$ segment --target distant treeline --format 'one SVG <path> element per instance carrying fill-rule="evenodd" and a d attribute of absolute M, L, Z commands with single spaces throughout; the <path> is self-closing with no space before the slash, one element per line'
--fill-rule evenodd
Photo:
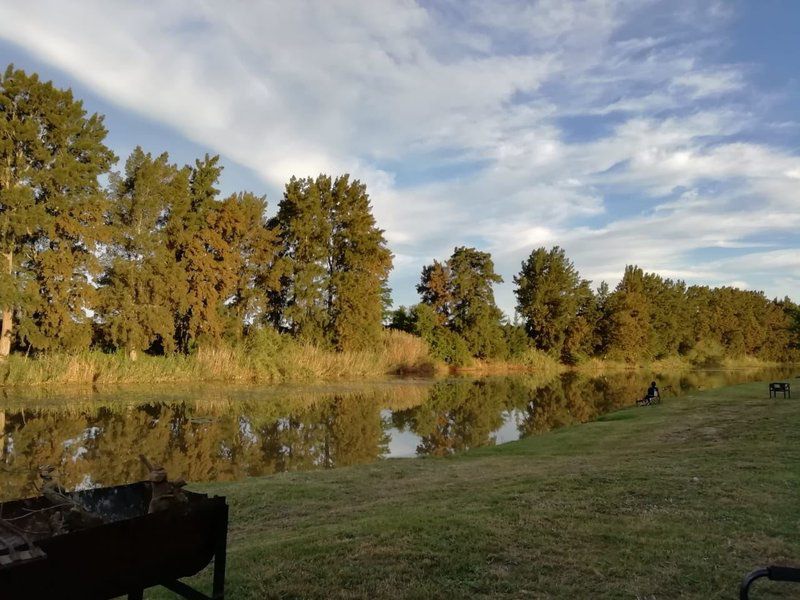
<path fill-rule="evenodd" d="M 510 324 L 495 305 L 491 286 L 500 280 L 488 254 L 469 248 L 457 248 L 449 259 L 424 267 L 418 289 L 423 302 L 411 308 L 402 307 L 392 313 L 391 327 L 418 334 L 428 341 L 436 357 L 459 365 L 473 357 L 513 359 L 534 347 L 569 365 L 592 357 L 635 363 L 681 356 L 698 365 L 710 366 L 725 358 L 755 357 L 767 361 L 797 360 L 800 335 L 800 310 L 791 300 L 769 300 L 763 293 L 726 287 L 687 286 L 684 282 L 666 279 L 635 266 L 627 266 L 621 280 L 612 292 L 604 281 L 595 292 L 580 275 L 560 247 L 535 249 L 521 265 L 521 271 L 514 277 L 517 320 Z"/>
<path fill-rule="evenodd" d="M 118 159 L 105 144 L 106 132 L 102 115 L 89 115 L 71 93 L 10 66 L 0 80 L 0 302 L 2 309 L 1 357 L 13 351 L 31 354 L 57 351 L 71 353 L 91 348 L 129 354 L 190 354 L 202 345 L 247 345 L 275 332 L 333 351 L 368 351 L 379 346 L 385 326 L 415 333 L 427 341 L 434 356 L 452 364 L 464 364 L 473 358 L 515 359 L 535 348 L 571 364 L 585 357 L 612 357 L 632 362 L 675 355 L 701 357 L 750 355 L 770 360 L 793 359 L 799 311 L 789 300 L 769 301 L 763 294 L 727 288 L 691 287 L 628 267 L 621 283 L 612 293 L 604 283 L 595 293 L 559 248 L 534 250 L 515 279 L 518 319 L 511 323 L 494 304 L 493 285 L 501 281 L 489 254 L 473 248 L 456 248 L 450 259 L 424 267 L 419 286 L 420 304 L 392 312 L 387 281 L 393 258 L 373 216 L 366 186 L 348 176 L 290 179 L 273 218 L 266 218 L 266 198 L 246 191 L 223 197 L 217 187 L 222 168 L 218 157 L 207 155 L 190 166 L 173 165 L 166 153 L 156 156 L 135 148 L 120 174 L 111 170 Z"/>

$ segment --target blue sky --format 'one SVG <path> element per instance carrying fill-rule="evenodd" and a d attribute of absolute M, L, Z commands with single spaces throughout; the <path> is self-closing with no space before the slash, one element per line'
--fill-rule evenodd
<path fill-rule="evenodd" d="M 692 283 L 748 287 L 800 300 L 800 82 L 796 65 L 800 50 L 800 3 L 792 0 L 724 1 L 655 0 L 515 1 L 444 0 L 440 2 L 313 0 L 222 3 L 173 0 L 155 5 L 140 2 L 0 0 L 0 61 L 37 72 L 83 97 L 89 110 L 106 114 L 110 145 L 123 160 L 136 144 L 185 164 L 207 152 L 223 155 L 225 192 L 248 189 L 267 195 L 273 209 L 289 176 L 347 172 L 367 182 L 377 218 L 396 256 L 392 284 L 396 304 L 415 303 L 414 287 L 422 265 L 466 243 L 491 252 L 505 281 L 496 291 L 501 308 L 513 313 L 512 277 L 527 254 L 537 246 L 562 245 L 585 278 L 615 284 L 627 263 Z"/>

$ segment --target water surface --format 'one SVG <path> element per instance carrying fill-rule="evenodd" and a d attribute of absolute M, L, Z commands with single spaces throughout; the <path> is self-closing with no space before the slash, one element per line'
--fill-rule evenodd
<path fill-rule="evenodd" d="M 138 457 L 140 453 L 165 466 L 171 476 L 197 482 L 235 479 L 292 470 L 307 470 L 365 463 L 388 457 L 443 456 L 476 447 L 502 443 L 571 424 L 589 421 L 609 411 L 631 404 L 643 394 L 653 375 L 638 371 L 589 378 L 570 373 L 547 380 L 534 376 L 491 377 L 478 379 L 396 380 L 365 384 L 253 387 L 219 386 L 160 386 L 70 390 L 6 391 L 0 402 L 0 500 L 36 495 L 39 466 L 54 465 L 60 480 L 69 490 L 118 484 L 142 479 L 146 475 Z M 679 395 L 694 390 L 756 380 L 777 379 L 791 374 L 785 370 L 700 371 L 657 377 L 664 396 Z"/>

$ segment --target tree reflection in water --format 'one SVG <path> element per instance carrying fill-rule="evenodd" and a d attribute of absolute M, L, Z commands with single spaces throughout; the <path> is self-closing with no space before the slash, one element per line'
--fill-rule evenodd
<path fill-rule="evenodd" d="M 417 454 L 441 456 L 496 443 L 499 431 L 512 431 L 512 437 L 525 436 L 592 419 L 613 409 L 630 404 L 641 395 L 653 374 L 637 372 L 589 378 L 570 373 L 548 380 L 527 376 L 452 379 L 314 391 L 301 391 L 277 397 L 274 389 L 202 389 L 167 393 L 107 392 L 55 399 L 6 400 L 0 411 L 0 500 L 35 494 L 39 467 L 46 464 L 56 466 L 61 481 L 68 489 L 140 480 L 144 474 L 138 456 L 141 452 L 173 473 L 190 481 L 229 480 L 284 471 L 317 469 L 365 463 L 388 455 L 392 435 L 415 435 Z M 774 378 L 782 373 L 749 370 L 687 373 L 657 377 L 662 390 L 672 394 L 744 381 Z"/>

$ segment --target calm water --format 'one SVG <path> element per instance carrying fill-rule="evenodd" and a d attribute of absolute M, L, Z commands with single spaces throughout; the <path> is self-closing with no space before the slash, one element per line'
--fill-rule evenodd
<path fill-rule="evenodd" d="M 62 483 L 69 489 L 115 484 L 142 479 L 145 474 L 138 457 L 140 453 L 165 466 L 172 477 L 184 476 L 188 481 L 230 480 L 282 471 L 318 469 L 371 462 L 383 458 L 451 454 L 475 447 L 503 443 L 573 423 L 584 422 L 632 402 L 643 394 L 652 376 L 638 372 L 614 374 L 592 379 L 569 374 L 546 381 L 532 376 L 496 377 L 477 379 L 457 378 L 433 381 L 399 380 L 372 384 L 262 388 L 222 386 L 137 388 L 28 393 L 6 392 L 0 401 L 0 500 L 36 494 L 39 465 L 54 465 Z M 791 374 L 780 370 L 697 371 L 658 379 L 664 397 L 694 390 L 756 380 L 776 379 Z"/>

